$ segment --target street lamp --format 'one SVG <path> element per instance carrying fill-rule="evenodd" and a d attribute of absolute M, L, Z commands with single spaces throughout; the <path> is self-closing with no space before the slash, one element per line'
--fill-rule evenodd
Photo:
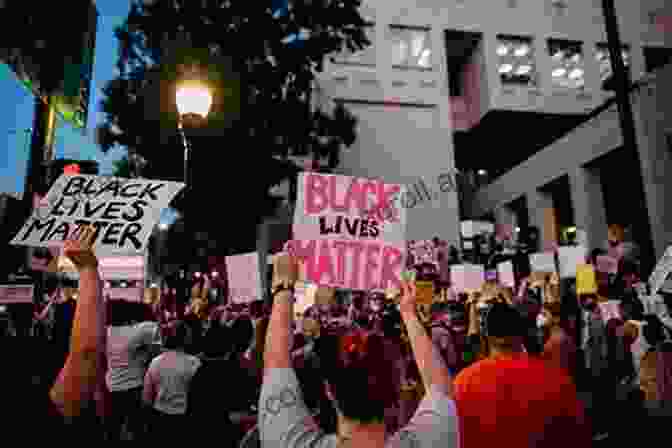
<path fill-rule="evenodd" d="M 183 180 L 185 184 L 185 197 L 188 192 L 190 181 L 188 169 L 189 165 L 191 146 L 185 134 L 183 124 L 185 119 L 190 121 L 194 119 L 206 119 L 212 105 L 213 100 L 211 90 L 203 83 L 196 81 L 190 81 L 182 84 L 176 89 L 176 102 L 178 114 L 178 130 L 181 137 L 184 150 Z M 185 304 L 189 301 L 190 295 L 190 283 L 188 274 L 189 268 L 189 264 L 186 259 L 181 273 L 184 284 L 184 295 Z M 187 230 L 186 208 L 183 218 L 183 226 L 186 236 Z"/>

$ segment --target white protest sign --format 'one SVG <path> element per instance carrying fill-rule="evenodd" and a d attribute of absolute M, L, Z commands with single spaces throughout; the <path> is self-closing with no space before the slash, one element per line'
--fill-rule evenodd
<path fill-rule="evenodd" d="M 538 253 L 534 253 L 529 255 L 529 259 L 532 272 L 541 272 L 552 273 L 556 272 L 555 255 L 553 252 L 542 252 Z"/>
<path fill-rule="evenodd" d="M 576 277 L 577 265 L 586 263 L 587 250 L 585 246 L 563 246 L 558 248 L 559 269 L 560 277 L 563 278 L 572 278 Z"/>
<path fill-rule="evenodd" d="M 298 195 L 293 224 L 293 240 L 287 243 L 287 250 L 302 259 L 300 277 L 312 283 L 348 289 L 386 289 L 389 285 L 399 286 L 399 276 L 405 264 L 406 209 L 393 205 L 407 189 L 402 185 L 385 183 L 381 181 L 309 172 L 299 174 Z"/>
<path fill-rule="evenodd" d="M 66 239 L 71 238 L 86 225 L 93 225 L 96 229 L 93 248 L 97 255 L 135 253 L 145 249 L 153 228 L 159 219 L 162 209 L 166 208 L 177 193 L 184 187 L 183 183 L 155 180 L 128 179 L 88 175 L 70 175 L 64 174 L 59 177 L 11 243 L 15 245 L 23 245 L 35 247 L 60 247 Z"/>
<path fill-rule="evenodd" d="M 453 290 L 457 292 L 474 291 L 479 290 L 485 282 L 485 271 L 484 266 L 480 265 L 466 264 L 460 265 L 452 265 L 450 277 Z"/>
<path fill-rule="evenodd" d="M 515 288 L 515 280 L 513 263 L 511 261 L 507 261 L 498 264 L 497 269 L 500 283 L 504 286 L 508 287 Z"/>
<path fill-rule="evenodd" d="M 651 288 L 651 293 L 655 295 L 660 290 L 668 276 L 672 270 L 672 246 L 669 246 L 655 267 L 649 278 L 649 284 Z"/>
<path fill-rule="evenodd" d="M 228 286 L 230 297 L 233 303 L 249 303 L 263 299 L 261 277 L 259 262 L 259 255 L 255 252 L 251 253 L 226 257 L 226 263 Z"/>

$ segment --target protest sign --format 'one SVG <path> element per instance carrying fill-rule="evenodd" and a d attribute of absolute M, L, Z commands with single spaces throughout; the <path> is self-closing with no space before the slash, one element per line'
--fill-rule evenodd
<path fill-rule="evenodd" d="M 576 277 L 576 266 L 579 264 L 584 264 L 587 256 L 587 250 L 585 246 L 564 246 L 557 249 L 560 270 L 560 278 L 572 278 Z"/>
<path fill-rule="evenodd" d="M 551 273 L 556 272 L 555 255 L 554 253 L 549 251 L 550 252 L 543 252 L 530 254 L 529 257 L 531 270 L 532 272 Z"/>
<path fill-rule="evenodd" d="M 233 303 L 250 303 L 263 298 L 259 260 L 257 252 L 245 254 L 226 257 L 226 263 L 227 277 L 230 297 Z"/>
<path fill-rule="evenodd" d="M 514 270 L 513 265 L 511 261 L 507 261 L 498 264 L 497 269 L 500 283 L 504 286 L 515 288 L 515 281 Z"/>
<path fill-rule="evenodd" d="M 287 251 L 302 260 L 300 267 L 301 277 L 312 283 L 355 290 L 385 289 L 391 285 L 399 287 L 399 274 L 405 265 L 405 245 L 406 213 L 404 208 L 394 209 L 394 216 L 377 217 L 371 214 L 366 218 L 361 218 L 369 209 L 383 209 L 393 196 L 405 192 L 405 187 L 397 184 L 386 184 L 381 181 L 309 172 L 299 174 L 298 196 L 293 225 L 293 239 L 287 243 Z"/>
<path fill-rule="evenodd" d="M 484 267 L 480 265 L 462 264 L 464 265 L 451 265 L 451 281 L 453 288 L 456 292 L 466 292 L 478 290 L 482 287 L 485 282 L 485 276 Z"/>
<path fill-rule="evenodd" d="M 315 304 L 317 288 L 317 285 L 307 283 L 303 282 L 297 282 L 295 285 L 295 298 L 294 311 L 300 314 L 304 314 L 306 310 Z"/>
<path fill-rule="evenodd" d="M 34 297 L 34 285 L 21 285 L 15 284 L 13 285 L 0 285 L 0 304 L 33 303 Z"/>
<path fill-rule="evenodd" d="M 430 281 L 416 281 L 416 290 L 417 304 L 422 305 L 432 305 L 434 298 L 434 282 Z"/>
<path fill-rule="evenodd" d="M 605 302 L 599 303 L 599 308 L 602 319 L 604 322 L 608 322 L 612 319 L 621 319 L 620 302 L 615 300 L 610 300 Z"/>
<path fill-rule="evenodd" d="M 596 270 L 601 273 L 612 274 L 616 274 L 618 271 L 618 259 L 607 255 L 603 256 L 596 256 Z"/>
<path fill-rule="evenodd" d="M 596 274 L 592 265 L 588 264 L 579 264 L 575 266 L 576 272 L 576 291 L 577 295 L 586 294 L 596 294 L 598 290 Z"/>
<path fill-rule="evenodd" d="M 649 284 L 651 288 L 651 294 L 656 295 L 661 288 L 668 276 L 672 271 L 672 246 L 669 246 L 655 267 L 649 278 Z"/>
<path fill-rule="evenodd" d="M 126 179 L 91 175 L 69 175 L 63 174 L 56 181 L 45 198 L 39 202 L 32 215 L 10 244 L 37 247 L 60 247 L 66 239 L 73 238 L 87 225 L 93 225 L 95 229 L 93 248 L 97 255 L 128 253 L 136 253 L 145 249 L 149 238 L 163 208 L 167 207 L 176 194 L 184 187 L 183 183 L 154 180 Z"/>

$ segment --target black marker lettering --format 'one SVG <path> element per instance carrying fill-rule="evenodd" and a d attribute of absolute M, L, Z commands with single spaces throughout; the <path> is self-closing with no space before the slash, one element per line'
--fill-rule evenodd
<path fill-rule="evenodd" d="M 130 223 L 125 227 L 123 234 L 120 239 L 119 243 L 119 247 L 124 247 L 126 239 L 130 239 L 133 244 L 134 248 L 139 250 L 143 246 L 136 236 L 142 229 L 142 226 L 138 223 Z"/>
<path fill-rule="evenodd" d="M 46 232 L 41 240 L 43 242 L 47 240 L 53 240 L 57 234 L 61 234 L 61 240 L 64 241 L 67 239 L 70 232 L 69 224 L 66 222 L 61 222 L 56 229 L 53 230 L 53 231 L 45 240 Z"/>
<path fill-rule="evenodd" d="M 73 196 L 81 192 L 83 186 L 85 181 L 85 179 L 81 177 L 71 177 L 68 182 L 65 189 L 63 191 L 62 196 Z"/>
<path fill-rule="evenodd" d="M 23 241 L 29 238 L 34 231 L 43 231 L 42 238 L 41 236 L 40 241 L 45 241 L 47 236 L 51 231 L 56 221 L 56 218 L 52 218 L 45 222 L 35 219 L 33 221 L 26 231 L 21 239 Z"/>
<path fill-rule="evenodd" d="M 102 241 L 101 240 L 102 244 L 113 245 L 117 244 L 118 240 L 113 238 L 120 234 L 123 227 L 123 223 L 116 222 L 110 224 L 105 231 Z"/>
<path fill-rule="evenodd" d="M 150 196 L 152 200 L 158 200 L 158 198 L 155 194 L 155 192 L 164 186 L 166 184 L 159 184 L 155 185 L 147 184 L 142 192 L 139 196 L 139 199 L 143 199 L 145 195 L 146 194 Z"/>
<path fill-rule="evenodd" d="M 106 203 L 102 202 L 98 205 L 92 208 L 91 206 L 91 202 L 87 201 L 84 205 L 84 215 L 86 218 L 90 218 L 103 208 L 105 207 Z"/>
<path fill-rule="evenodd" d="M 128 184 L 130 185 L 126 185 L 121 189 L 120 194 L 120 196 L 124 198 L 133 198 L 138 196 L 139 192 L 133 192 L 129 193 L 128 191 L 132 188 L 140 188 L 143 186 L 140 184 Z"/>
<path fill-rule="evenodd" d="M 147 206 L 150 204 L 145 201 L 139 200 L 134 202 L 130 205 L 135 211 L 135 216 L 130 216 L 124 212 L 121 217 L 127 221 L 132 222 L 137 221 L 143 218 L 144 214 L 143 206 Z"/>
<path fill-rule="evenodd" d="M 107 206 L 106 210 L 103 213 L 100 218 L 101 219 L 111 220 L 115 220 L 119 219 L 119 213 L 122 209 L 125 204 L 124 202 L 110 202 Z"/>
<path fill-rule="evenodd" d="M 50 212 L 50 215 L 57 216 L 61 216 L 65 213 L 59 208 L 63 205 L 64 199 L 60 198 L 56 204 L 52 209 Z"/>

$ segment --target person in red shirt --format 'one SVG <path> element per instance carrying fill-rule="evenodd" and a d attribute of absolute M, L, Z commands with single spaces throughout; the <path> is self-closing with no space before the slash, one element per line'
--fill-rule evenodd
<path fill-rule="evenodd" d="M 507 303 L 495 303 L 485 317 L 485 330 L 489 348 L 489 356 L 465 369 L 456 377 L 454 386 L 459 418 L 460 447 L 465 448 L 475 448 L 501 446 L 520 447 L 557 447 L 570 445 L 574 448 L 590 446 L 591 442 L 591 432 L 584 419 L 584 409 L 577 396 L 576 389 L 567 372 L 539 358 L 530 356 L 522 351 L 525 327 L 518 312 Z"/>

